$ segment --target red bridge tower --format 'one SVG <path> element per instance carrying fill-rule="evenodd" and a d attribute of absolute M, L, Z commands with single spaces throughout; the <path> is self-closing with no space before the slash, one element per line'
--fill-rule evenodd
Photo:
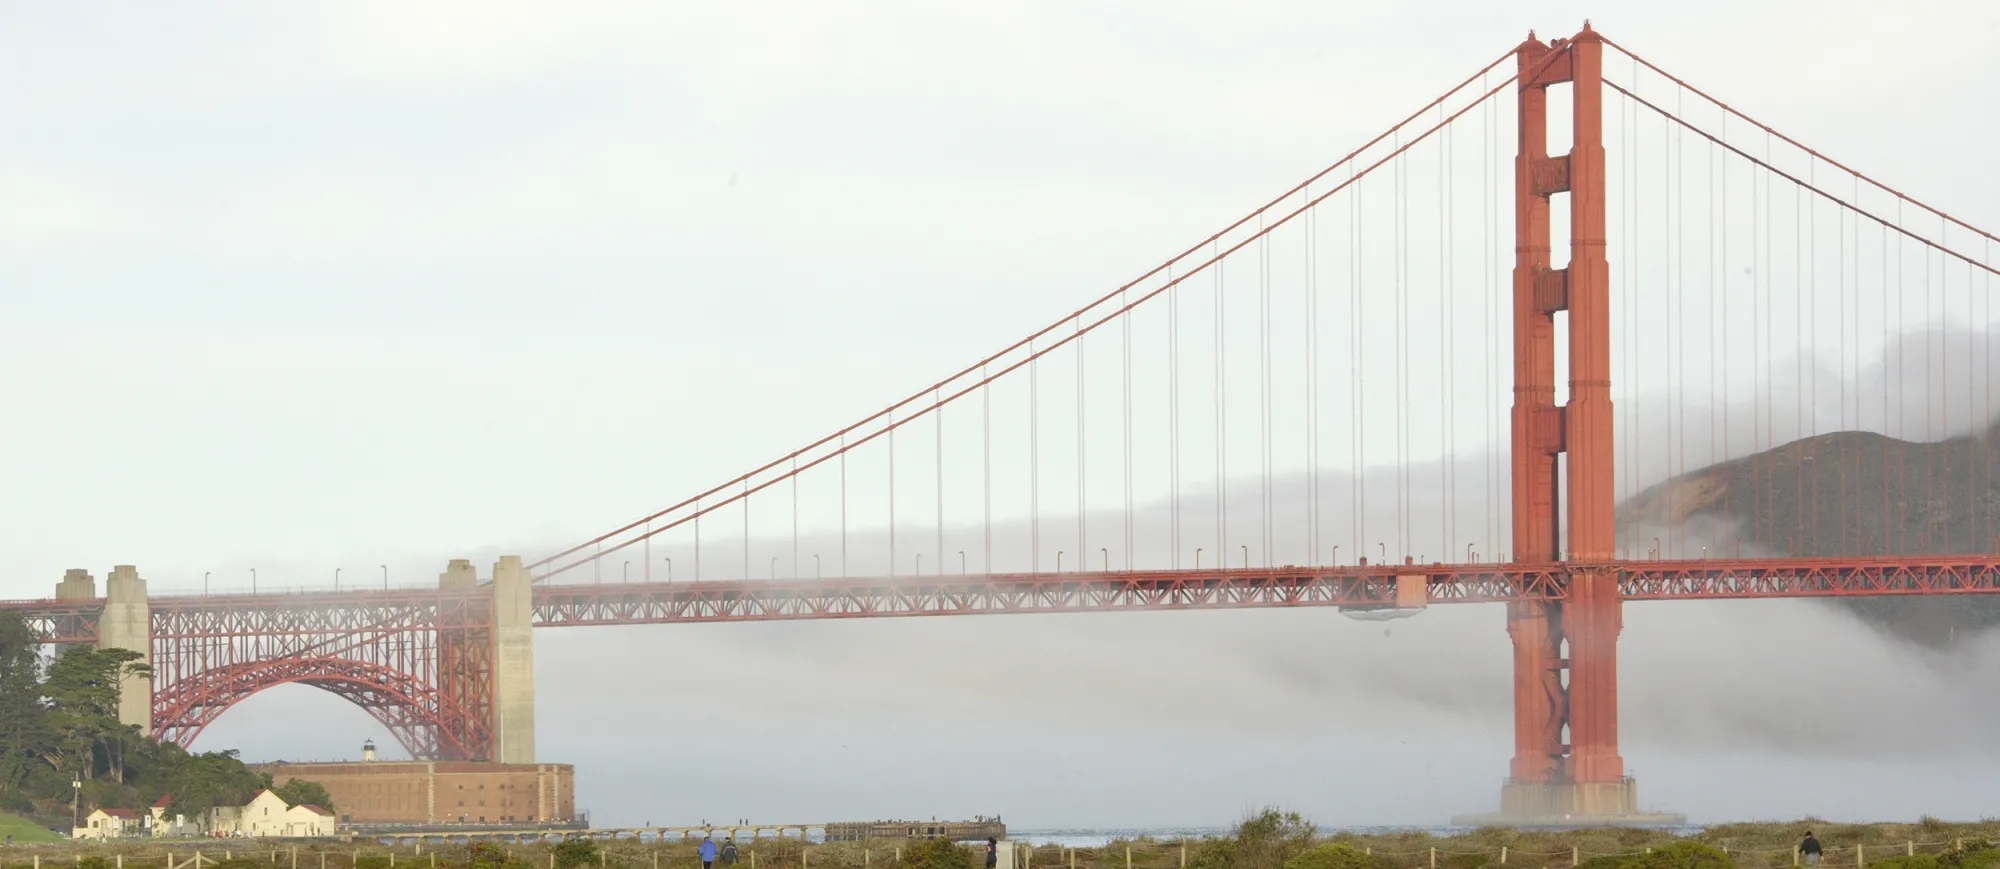
<path fill-rule="evenodd" d="M 1519 134 L 1516 180 L 1517 259 L 1513 275 L 1515 390 L 1511 429 L 1513 546 L 1517 562 L 1528 566 L 1566 560 L 1577 566 L 1611 562 L 1615 556 L 1613 420 L 1610 392 L 1610 324 L 1602 106 L 1602 40 L 1587 24 L 1575 38 L 1544 44 L 1532 36 L 1517 49 Z M 1573 571 L 1561 601 L 1510 603 L 1508 628 L 1515 648 L 1516 750 L 1502 800 L 1502 815 L 1516 817 L 1636 814 L 1634 783 L 1625 774 L 1617 740 L 1616 643 L 1622 624 L 1621 599 L 1615 572 Z M 1548 155 L 1548 89 L 1565 81 L 1572 85 L 1573 143 L 1567 156 Z M 1570 195 L 1570 253 L 1566 268 L 1552 267 L 1550 197 L 1565 192 Z M 1555 404 L 1555 313 L 1567 312 L 1569 395 L 1565 405 Z"/>

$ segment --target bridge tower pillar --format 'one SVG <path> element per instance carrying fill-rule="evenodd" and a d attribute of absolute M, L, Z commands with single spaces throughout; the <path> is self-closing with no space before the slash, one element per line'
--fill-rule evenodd
<path fill-rule="evenodd" d="M 140 653 L 140 663 L 153 664 L 150 608 L 146 581 L 139 576 L 134 565 L 115 566 L 107 578 L 105 603 L 99 620 L 98 649 L 120 648 Z M 118 706 L 120 723 L 137 726 L 143 735 L 152 735 L 152 680 L 127 678 L 120 683 Z M 84 582 L 89 582 L 89 574 L 83 574 Z M 69 571 L 74 576 L 82 571 Z M 71 582 L 70 576 L 66 576 L 65 583 Z"/>
<path fill-rule="evenodd" d="M 534 763 L 534 733 L 535 709 L 532 628 L 532 576 L 518 555 L 501 556 L 493 569 L 493 596 L 493 760 L 504 763 Z"/>
<path fill-rule="evenodd" d="M 1610 397 L 1610 328 L 1602 106 L 1602 39 L 1586 24 L 1577 37 L 1546 44 L 1532 36 L 1517 48 L 1519 137 L 1516 171 L 1516 261 L 1513 276 L 1515 379 L 1511 433 L 1513 540 L 1516 562 L 1531 565 L 1566 559 L 1576 565 L 1611 561 L 1615 554 L 1615 505 L 1612 407 Z M 1521 820 L 1579 815 L 1610 816 L 1636 814 L 1633 782 L 1626 777 L 1617 744 L 1616 646 L 1623 619 L 1615 572 L 1576 572 L 1561 602 L 1510 603 L 1508 628 L 1515 650 L 1515 753 L 1502 797 L 1502 818 Z M 1573 143 L 1567 156 L 1548 154 L 1548 87 L 1566 82 L 1572 85 Z M 1570 194 L 1570 251 L 1566 268 L 1552 267 L 1550 196 Z M 1555 405 L 1556 313 L 1566 312 L 1569 393 L 1566 405 Z"/>

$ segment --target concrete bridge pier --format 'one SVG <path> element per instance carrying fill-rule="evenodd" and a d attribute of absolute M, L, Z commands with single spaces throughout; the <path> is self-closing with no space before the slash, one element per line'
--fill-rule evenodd
<path fill-rule="evenodd" d="M 502 763 L 531 764 L 535 762 L 535 705 L 532 624 L 532 575 L 525 567 L 520 556 L 508 555 L 500 558 L 493 568 L 494 619 L 493 704 L 493 760 Z"/>
<path fill-rule="evenodd" d="M 98 649 L 121 648 L 140 653 L 140 663 L 152 664 L 151 616 L 146 582 L 138 574 L 134 566 L 120 565 L 107 577 L 105 603 L 99 620 L 97 645 Z M 146 679 L 124 679 L 119 686 L 119 715 L 121 723 L 137 726 L 142 734 L 150 736 L 152 732 L 152 682 Z M 56 600 L 84 600 L 97 598 L 94 577 L 85 569 L 69 569 L 56 587 Z"/>

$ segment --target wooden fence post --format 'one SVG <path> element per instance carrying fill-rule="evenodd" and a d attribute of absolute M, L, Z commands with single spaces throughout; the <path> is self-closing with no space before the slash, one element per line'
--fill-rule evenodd
<path fill-rule="evenodd" d="M 1132 869 L 1132 857 L 1130 844 L 1125 847 L 1125 869 Z"/>
<path fill-rule="evenodd" d="M 1429 849 L 1429 869 L 1436 869 L 1437 865 L 1437 850 L 1434 846 Z"/>
<path fill-rule="evenodd" d="M 1580 851 L 1578 847 L 1574 846 L 1572 848 L 1572 867 L 1580 866 Z"/>
<path fill-rule="evenodd" d="M 1508 847 L 1503 845 L 1501 849 L 1499 861 L 1500 865 L 1506 865 L 1508 854 Z"/>

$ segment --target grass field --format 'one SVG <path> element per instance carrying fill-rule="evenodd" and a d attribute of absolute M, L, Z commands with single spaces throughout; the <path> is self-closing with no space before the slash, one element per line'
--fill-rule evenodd
<path fill-rule="evenodd" d="M 1443 837 L 1418 832 L 1365 836 L 1335 833 L 1321 839 L 1346 843 L 1375 857 L 1374 869 L 1562 869 L 1595 857 L 1638 854 L 1681 840 L 1668 832 L 1636 829 L 1598 829 L 1561 832 L 1486 828 Z M 1849 824 L 1813 820 L 1712 825 L 1686 838 L 1724 849 L 1736 869 L 1783 869 L 1794 865 L 1792 848 L 1806 829 L 1813 829 L 1826 849 L 1825 867 L 1868 867 L 1906 855 L 1935 855 L 1959 842 L 2000 840 L 2000 822 L 1952 823 L 1926 819 L 1915 823 Z M 115 853 L 124 869 L 166 869 L 165 855 L 172 852 L 184 860 L 198 849 L 210 859 L 244 858 L 283 869 L 387 869 L 389 852 L 398 854 L 397 869 L 460 866 L 466 852 L 464 845 L 427 844 L 420 850 L 406 843 L 390 848 L 364 837 L 356 841 L 130 840 L 78 845 L 109 860 Z M 1022 852 L 1015 869 L 1182 869 L 1192 864 L 1204 842 L 1141 839 L 1113 842 L 1098 848 L 1067 848 L 1044 844 Z M 896 869 L 906 841 L 802 845 L 797 839 L 745 841 L 741 869 Z M 642 843 L 626 841 L 599 843 L 604 869 L 699 869 L 694 842 Z M 58 838 L 20 818 L 0 815 L 0 829 L 14 832 L 16 845 Z M 507 845 L 508 853 L 534 869 L 550 866 L 550 845 Z M 27 869 L 37 848 L 0 849 L 0 869 Z M 1260 865 L 1236 866 L 1232 869 L 1277 869 Z"/>
<path fill-rule="evenodd" d="M 28 819 L 8 814 L 0 814 L 0 836 L 11 836 L 14 843 L 34 843 L 62 841 L 62 838 L 52 831 Z"/>

